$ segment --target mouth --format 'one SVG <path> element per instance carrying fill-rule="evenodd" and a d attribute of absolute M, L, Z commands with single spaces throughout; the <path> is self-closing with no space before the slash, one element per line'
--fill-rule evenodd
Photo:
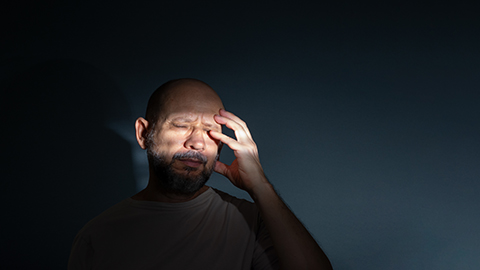
<path fill-rule="evenodd" d="M 197 168 L 204 164 L 202 161 L 195 159 L 179 159 L 179 161 L 186 165 L 186 166 L 194 168 Z"/>

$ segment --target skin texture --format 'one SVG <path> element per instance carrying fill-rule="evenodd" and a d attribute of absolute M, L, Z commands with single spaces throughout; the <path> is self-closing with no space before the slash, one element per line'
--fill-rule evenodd
<path fill-rule="evenodd" d="M 137 119 L 135 124 L 137 140 L 142 149 L 146 149 L 148 145 L 148 135 L 152 136 L 153 144 L 153 150 L 166 157 L 166 162 L 170 163 L 174 154 L 195 151 L 207 158 L 207 164 L 195 164 L 196 160 L 176 160 L 172 165 L 173 170 L 179 174 L 187 174 L 196 175 L 206 168 L 215 166 L 216 157 L 219 153 L 219 141 L 212 138 L 209 133 L 210 129 L 221 132 L 221 125 L 214 120 L 214 116 L 224 107 L 217 94 L 207 85 L 201 82 L 193 80 L 187 80 L 170 85 L 158 98 L 162 99 L 160 112 L 154 130 L 148 120 L 141 117 Z M 191 200 L 208 189 L 206 186 L 194 194 L 175 194 L 169 193 L 162 189 L 151 165 L 148 187 L 131 198 L 139 200 L 151 200 L 167 202 L 179 202 Z M 195 167 L 197 171 L 186 170 L 186 166 Z"/>
<path fill-rule="evenodd" d="M 303 225 L 290 210 L 278 195 L 266 177 L 260 162 L 257 147 L 245 122 L 232 113 L 225 111 L 218 95 L 207 84 L 194 80 L 183 80 L 171 85 L 161 96 L 164 105 L 159 115 L 153 135 L 153 139 L 155 143 L 154 149 L 168 157 L 172 157 L 176 152 L 197 151 L 206 156 L 208 160 L 206 166 L 214 166 L 214 170 L 228 178 L 235 186 L 248 192 L 256 204 L 273 241 L 275 249 L 279 258 L 281 269 L 332 269 L 330 262 L 316 242 Z M 154 171 L 150 167 L 150 177 L 148 187 L 131 198 L 139 200 L 153 200 L 167 202 L 181 202 L 190 200 L 207 190 L 205 186 L 192 195 L 169 194 L 159 186 Z M 138 144 L 145 150 L 147 147 L 147 138 L 152 124 L 143 118 L 138 118 L 135 125 Z M 233 150 L 236 158 L 229 166 L 215 159 L 219 151 L 220 142 L 226 145 Z M 173 168 L 179 173 L 193 173 L 185 171 L 185 163 L 180 161 L 173 164 Z M 234 131 L 235 138 L 228 137 L 220 131 L 222 125 Z"/>

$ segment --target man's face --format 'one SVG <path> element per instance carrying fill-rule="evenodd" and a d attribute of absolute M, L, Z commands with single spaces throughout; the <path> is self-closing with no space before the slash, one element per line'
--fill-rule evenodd
<path fill-rule="evenodd" d="M 147 154 L 150 162 L 162 186 L 171 192 L 182 194 L 193 194 L 204 185 L 213 171 L 219 152 L 219 142 L 211 138 L 208 133 L 210 129 L 221 132 L 221 127 L 213 118 L 223 106 L 219 98 L 204 91 L 190 89 L 190 91 L 175 91 L 165 103 L 161 114 L 153 130 L 150 134 L 147 141 Z"/>

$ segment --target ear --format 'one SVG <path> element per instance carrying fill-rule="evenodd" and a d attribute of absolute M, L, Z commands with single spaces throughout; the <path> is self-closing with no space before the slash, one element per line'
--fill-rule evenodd
<path fill-rule="evenodd" d="M 135 122 L 136 138 L 138 143 L 142 149 L 146 149 L 147 136 L 148 136 L 147 132 L 148 130 L 149 122 L 145 119 L 141 117 L 139 117 Z"/>

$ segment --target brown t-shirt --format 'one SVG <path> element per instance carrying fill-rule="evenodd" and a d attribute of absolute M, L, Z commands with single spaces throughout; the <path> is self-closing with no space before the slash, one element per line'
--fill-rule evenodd
<path fill-rule="evenodd" d="M 129 198 L 119 203 L 98 216 L 85 225 L 75 238 L 68 265 L 68 270 L 85 269 L 228 269 L 278 269 L 278 261 L 271 240 L 255 205 L 248 201 L 236 198 L 220 191 L 210 188 L 191 201 L 180 203 L 165 203 L 149 201 L 137 201 Z"/>

